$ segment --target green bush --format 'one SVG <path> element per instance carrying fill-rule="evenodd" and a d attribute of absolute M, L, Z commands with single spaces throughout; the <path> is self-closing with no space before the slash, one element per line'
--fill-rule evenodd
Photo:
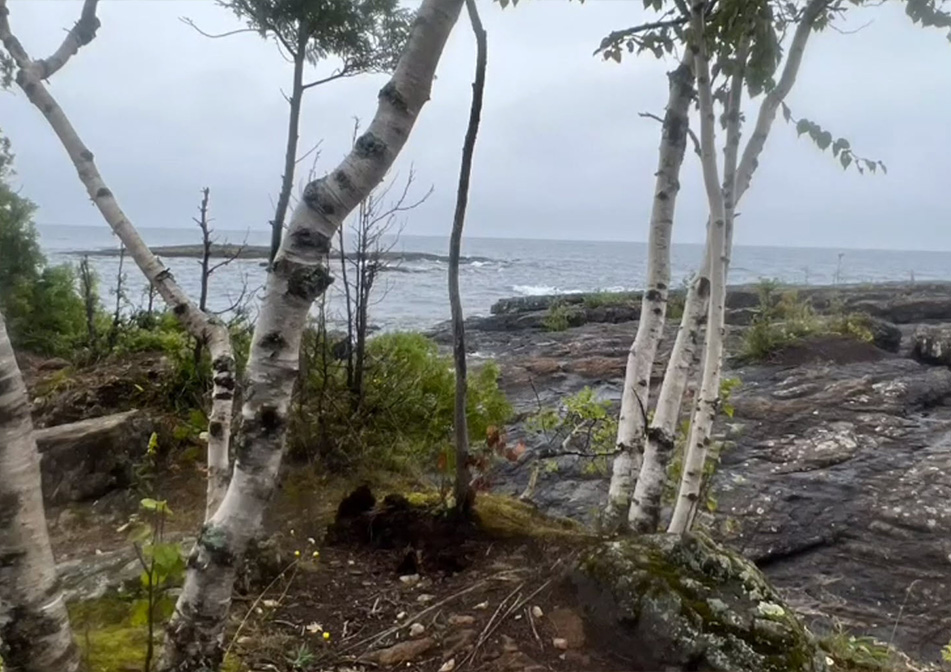
<path fill-rule="evenodd" d="M 12 190 L 5 181 L 8 158 L 0 161 L 0 311 L 3 315 L 14 347 L 43 355 L 70 357 L 86 338 L 87 333 L 82 301 L 76 289 L 75 277 L 71 268 L 64 266 L 48 267 L 39 247 L 38 238 L 32 219 L 35 205 Z"/>
<path fill-rule="evenodd" d="M 451 359 L 440 354 L 434 342 L 417 333 L 382 334 L 370 340 L 368 344 L 364 396 L 355 404 L 347 386 L 345 361 L 333 358 L 334 343 L 317 329 L 308 329 L 303 346 L 302 374 L 292 411 L 289 439 L 291 454 L 298 458 L 319 459 L 330 469 L 370 466 L 387 468 L 436 467 L 440 454 L 451 446 L 454 408 L 455 378 Z M 511 414 L 511 408 L 498 386 L 499 369 L 493 362 L 469 371 L 467 416 L 470 436 L 474 442 L 484 440 L 490 426 L 502 424 Z"/>
<path fill-rule="evenodd" d="M 846 312 L 841 304 L 831 304 L 828 315 L 818 315 L 810 302 L 800 298 L 797 291 L 778 292 L 779 282 L 772 280 L 763 280 L 758 288 L 760 302 L 750 327 L 746 333 L 741 358 L 750 361 L 766 361 L 773 354 L 810 336 L 827 335 L 839 335 L 863 342 L 871 342 L 873 338 L 867 315 Z"/>
<path fill-rule="evenodd" d="M 559 300 L 551 304 L 543 321 L 543 325 L 546 330 L 552 332 L 564 331 L 573 326 L 577 326 L 583 322 L 584 310 L 578 307 L 566 305 L 564 302 Z"/>

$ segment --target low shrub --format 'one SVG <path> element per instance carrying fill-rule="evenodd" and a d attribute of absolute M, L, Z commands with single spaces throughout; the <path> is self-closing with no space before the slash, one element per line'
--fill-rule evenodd
<path fill-rule="evenodd" d="M 451 359 L 440 354 L 435 343 L 418 333 L 384 333 L 369 341 L 365 366 L 364 389 L 358 400 L 347 384 L 346 361 L 341 355 L 340 342 L 318 329 L 308 329 L 302 348 L 302 369 L 292 409 L 288 439 L 291 455 L 299 459 L 318 460 L 331 470 L 352 469 L 356 467 L 392 469 L 435 468 L 452 444 L 455 380 Z M 499 369 L 493 362 L 469 370 L 467 416 L 469 433 L 473 442 L 483 442 L 491 427 L 504 423 L 511 414 L 511 408 L 498 386 Z"/>

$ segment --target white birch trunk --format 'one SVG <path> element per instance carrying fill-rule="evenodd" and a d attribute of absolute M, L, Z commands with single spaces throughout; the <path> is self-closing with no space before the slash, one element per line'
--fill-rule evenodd
<path fill-rule="evenodd" d="M 635 477 L 640 467 L 642 441 L 646 427 L 650 379 L 658 345 L 663 333 L 670 279 L 670 240 L 676 202 L 680 187 L 679 176 L 685 152 L 689 106 L 693 96 L 691 58 L 687 56 L 669 76 L 669 96 L 662 134 L 649 231 L 647 281 L 643 296 L 637 331 L 628 356 L 623 387 L 616 444 L 619 452 L 614 460 L 604 521 L 605 528 L 613 531 L 622 525 L 631 500 Z"/>
<path fill-rule="evenodd" d="M 208 477 L 206 517 L 215 511 L 223 498 L 229 478 L 229 449 L 235 378 L 235 368 L 229 332 L 223 323 L 201 311 L 176 283 L 171 273 L 151 251 L 131 223 L 97 169 L 93 154 L 85 145 L 64 112 L 43 83 L 43 75 L 50 70 L 46 61 L 32 61 L 23 47 L 10 30 L 6 0 L 0 0 L 0 40 L 17 64 L 16 82 L 33 105 L 39 109 L 63 145 L 91 199 L 145 276 L 191 335 L 206 343 L 212 358 L 213 374 L 212 405 L 208 428 Z M 66 42 L 71 48 L 61 47 L 55 62 L 60 69 L 79 46 L 71 31 Z M 95 2 L 87 0 L 80 23 L 92 21 L 98 22 L 93 13 L 89 19 L 87 13 L 95 10 Z"/>
<path fill-rule="evenodd" d="M 223 633 L 230 604 L 236 565 L 251 539 L 259 532 L 265 508 L 274 491 L 286 436 L 287 412 L 299 363 L 300 340 L 312 302 L 330 285 L 331 276 L 324 264 L 334 234 L 348 214 L 378 185 L 407 140 L 423 105 L 429 98 L 432 81 L 446 41 L 461 11 L 463 0 L 423 0 L 408 41 L 392 78 L 380 91 L 377 112 L 367 131 L 355 142 L 353 150 L 333 172 L 309 184 L 291 218 L 288 232 L 268 275 L 266 291 L 253 338 L 247 372 L 247 388 L 232 480 L 221 506 L 203 528 L 189 559 L 185 583 L 167 632 L 161 670 L 191 671 L 220 665 Z"/>
<path fill-rule="evenodd" d="M 638 482 L 641 492 L 635 491 L 630 517 L 632 527 L 640 531 L 654 530 L 659 522 L 660 502 L 666 477 L 666 467 L 673 449 L 683 396 L 688 382 L 689 371 L 695 359 L 700 330 L 705 323 L 709 297 L 709 258 L 710 242 L 708 237 L 702 269 L 691 285 L 686 296 L 684 312 L 659 395 L 653 420 L 648 431 L 645 455 Z M 758 114 L 754 130 L 744 150 L 736 174 L 734 203 L 738 204 L 749 187 L 779 107 L 795 83 L 806 44 L 818 17 L 827 5 L 827 0 L 811 0 L 794 34 L 779 82 L 765 97 Z M 725 273 L 729 271 L 729 256 L 732 250 L 733 220 L 727 221 Z M 698 291 L 703 286 L 707 291 Z"/>
<path fill-rule="evenodd" d="M 34 437 L 27 392 L 3 320 L 0 314 L 0 659 L 8 672 L 73 672 L 80 667 L 81 657 L 73 641 L 63 595 L 58 585 L 54 560 L 49 540 L 42 499 L 40 461 Z"/>
<path fill-rule="evenodd" d="M 698 498 L 707 451 L 707 443 L 696 439 L 704 435 L 699 431 L 703 422 L 713 422 L 719 398 L 719 383 L 724 331 L 726 238 L 728 217 L 732 214 L 732 181 L 735 177 L 737 136 L 728 138 L 725 171 L 730 188 L 721 190 L 716 154 L 714 108 L 708 55 L 703 37 L 702 3 L 699 11 L 694 9 L 691 30 L 693 43 L 687 48 L 694 53 L 700 113 L 700 139 L 704 184 L 711 212 L 709 240 L 710 297 L 703 357 L 702 378 L 691 423 L 690 436 L 686 447 L 682 478 L 673 517 L 668 532 L 683 533 L 688 529 Z M 740 91 L 734 86 L 728 108 L 738 104 Z M 738 127 L 738 114 L 730 128 Z"/>

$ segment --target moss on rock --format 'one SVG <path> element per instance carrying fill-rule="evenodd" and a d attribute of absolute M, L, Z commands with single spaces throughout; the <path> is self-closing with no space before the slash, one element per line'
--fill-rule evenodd
<path fill-rule="evenodd" d="M 825 672 L 828 665 L 816 641 L 754 565 L 740 555 L 722 547 L 701 534 L 693 533 L 680 537 L 669 535 L 651 535 L 599 544 L 583 556 L 572 578 L 594 635 L 621 656 L 646 669 L 704 670 L 728 672 Z"/>

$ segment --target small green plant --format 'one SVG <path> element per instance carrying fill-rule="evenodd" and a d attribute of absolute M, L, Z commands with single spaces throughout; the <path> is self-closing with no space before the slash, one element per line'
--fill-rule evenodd
<path fill-rule="evenodd" d="M 173 514 L 165 501 L 144 497 L 140 502 L 141 514 L 137 514 L 132 521 L 130 537 L 141 567 L 140 582 L 145 595 L 134 603 L 130 621 L 132 625 L 147 626 L 148 636 L 144 669 L 149 672 L 154 654 L 155 627 L 168 619 L 174 608 L 174 601 L 168 594 L 170 589 L 181 584 L 186 569 L 184 552 L 180 544 L 166 541 L 164 535 L 166 521 Z"/>
<path fill-rule="evenodd" d="M 583 295 L 583 305 L 587 308 L 596 308 L 606 306 L 617 306 L 633 304 L 636 298 L 629 292 L 615 292 L 602 290 Z"/>
<path fill-rule="evenodd" d="M 888 645 L 871 637 L 857 637 L 846 631 L 841 625 L 837 623 L 832 633 L 820 640 L 820 646 L 832 659 L 838 669 L 874 672 L 879 671 L 885 672 L 892 669 L 892 652 Z"/>
<path fill-rule="evenodd" d="M 846 312 L 840 301 L 830 304 L 827 315 L 817 314 L 811 303 L 801 298 L 796 290 L 778 293 L 779 283 L 773 280 L 764 280 L 758 285 L 759 303 L 753 321 L 745 336 L 742 358 L 749 361 L 766 361 L 775 353 L 810 336 L 821 335 L 839 335 L 863 342 L 871 342 L 873 338 L 867 315 Z"/>
<path fill-rule="evenodd" d="M 530 483 L 537 481 L 537 473 L 543 468 L 546 474 L 556 472 L 558 468 L 557 456 L 568 454 L 577 455 L 591 460 L 582 468 L 583 473 L 593 475 L 606 475 L 610 457 L 616 454 L 617 417 L 608 401 L 598 399 L 594 391 L 587 386 L 576 394 L 565 398 L 559 408 L 541 407 L 526 420 L 526 430 L 543 436 L 545 445 L 539 452 L 540 460 L 535 463 Z M 530 497 L 532 492 L 526 492 L 525 497 Z"/>
<path fill-rule="evenodd" d="M 570 326 L 570 317 L 572 313 L 564 303 L 560 302 L 555 302 L 550 306 L 546 315 L 543 321 L 543 325 L 546 330 L 552 332 L 558 332 L 567 330 Z"/>
<path fill-rule="evenodd" d="M 305 643 L 301 643 L 293 653 L 286 656 L 287 661 L 293 670 L 303 672 L 310 669 L 316 661 L 316 657 Z"/>

